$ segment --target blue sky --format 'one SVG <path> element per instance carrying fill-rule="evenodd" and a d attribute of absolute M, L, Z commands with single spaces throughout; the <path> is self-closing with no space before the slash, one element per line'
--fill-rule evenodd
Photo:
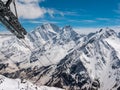
<path fill-rule="evenodd" d="M 61 27 L 65 26 L 66 25 L 70 25 L 74 27 L 75 28 L 90 28 L 107 27 L 112 27 L 119 26 L 120 22 L 120 0 L 27 0 L 17 0 L 18 8 L 18 14 L 22 16 L 19 16 L 19 19 L 23 26 L 29 31 L 33 30 L 34 28 L 42 24 L 43 23 L 54 23 Z M 24 10 L 22 10 L 26 7 L 29 7 Z M 31 9 L 33 6 L 33 10 Z M 22 13 L 23 12 L 25 13 Z"/>

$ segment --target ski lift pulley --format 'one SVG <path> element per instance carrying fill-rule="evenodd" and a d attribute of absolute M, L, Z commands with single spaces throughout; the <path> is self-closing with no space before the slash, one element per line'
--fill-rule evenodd
<path fill-rule="evenodd" d="M 24 39 L 26 34 L 27 34 L 26 30 L 23 28 L 19 21 L 17 16 L 17 12 L 15 1 L 12 0 L 8 0 L 5 4 L 2 0 L 0 0 L 0 20 L 6 27 L 6 28 L 18 38 L 20 39 Z M 14 15 L 14 14 L 10 9 L 10 5 L 12 2 L 13 1 L 13 4 L 15 9 L 15 13 L 16 15 Z"/>

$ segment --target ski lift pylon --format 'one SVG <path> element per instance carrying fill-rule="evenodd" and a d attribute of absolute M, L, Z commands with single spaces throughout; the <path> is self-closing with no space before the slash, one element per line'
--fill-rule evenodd
<path fill-rule="evenodd" d="M 18 19 L 17 14 L 16 6 L 15 2 L 16 1 L 10 0 L 9 0 L 5 3 L 1 0 L 0 1 L 0 20 L 2 23 L 3 24 L 7 27 L 6 28 L 18 38 L 20 39 L 24 39 L 26 34 L 27 34 L 26 30 L 23 28 Z M 13 1 L 14 8 L 15 8 L 16 17 L 14 14 L 10 9 L 10 5 L 12 2 L 12 1 Z"/>

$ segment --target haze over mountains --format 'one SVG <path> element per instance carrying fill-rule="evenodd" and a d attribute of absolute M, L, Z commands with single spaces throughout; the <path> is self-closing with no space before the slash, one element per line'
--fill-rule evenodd
<path fill-rule="evenodd" d="M 57 25 L 51 24 L 45 24 L 38 27 L 27 35 L 25 40 L 19 40 L 13 36 L 0 35 L 0 74 L 8 78 L 17 79 L 17 78 L 21 79 L 25 79 L 32 83 L 37 85 L 38 87 L 42 85 L 56 87 L 69 90 L 120 90 L 120 37 L 120 33 L 116 32 L 115 31 L 108 28 L 102 29 L 94 33 L 91 33 L 86 35 L 80 34 L 75 32 L 71 26 L 66 26 L 61 29 Z M 0 83 L 0 87 L 1 89 L 1 85 Z"/>

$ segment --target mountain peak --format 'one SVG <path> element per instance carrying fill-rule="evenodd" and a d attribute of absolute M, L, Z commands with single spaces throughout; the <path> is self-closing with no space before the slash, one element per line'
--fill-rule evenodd
<path fill-rule="evenodd" d="M 114 30 L 111 29 L 107 27 L 103 29 L 101 29 L 99 31 L 99 33 L 103 33 L 110 32 L 114 32 L 115 34 Z"/>
<path fill-rule="evenodd" d="M 74 32 L 75 33 L 73 29 L 70 25 L 66 25 L 68 26 L 64 26 L 62 29 L 62 33 L 66 34 L 64 33 L 66 33 L 70 35 L 71 34 Z"/>
<path fill-rule="evenodd" d="M 68 25 L 67 24 L 64 28 L 63 26 L 63 30 L 68 30 L 66 31 L 71 30 L 69 31 L 73 30 L 72 26 Z"/>
<path fill-rule="evenodd" d="M 48 23 L 41 25 L 41 28 L 47 30 L 51 32 L 57 32 L 57 34 L 60 30 L 58 26 L 52 23 Z"/>
<path fill-rule="evenodd" d="M 102 38 L 107 38 L 111 36 L 116 36 L 117 35 L 115 31 L 107 27 L 108 28 L 101 29 L 97 32 L 96 33 L 97 38 L 98 36 Z"/>
<path fill-rule="evenodd" d="M 89 42 L 99 40 L 97 41 L 101 40 L 111 37 L 117 37 L 117 33 L 113 30 L 107 27 L 108 28 L 101 29 L 95 33 L 91 33 L 87 35 L 88 40 Z"/>
<path fill-rule="evenodd" d="M 52 23 L 46 23 L 41 25 L 42 26 L 58 26 Z"/>

